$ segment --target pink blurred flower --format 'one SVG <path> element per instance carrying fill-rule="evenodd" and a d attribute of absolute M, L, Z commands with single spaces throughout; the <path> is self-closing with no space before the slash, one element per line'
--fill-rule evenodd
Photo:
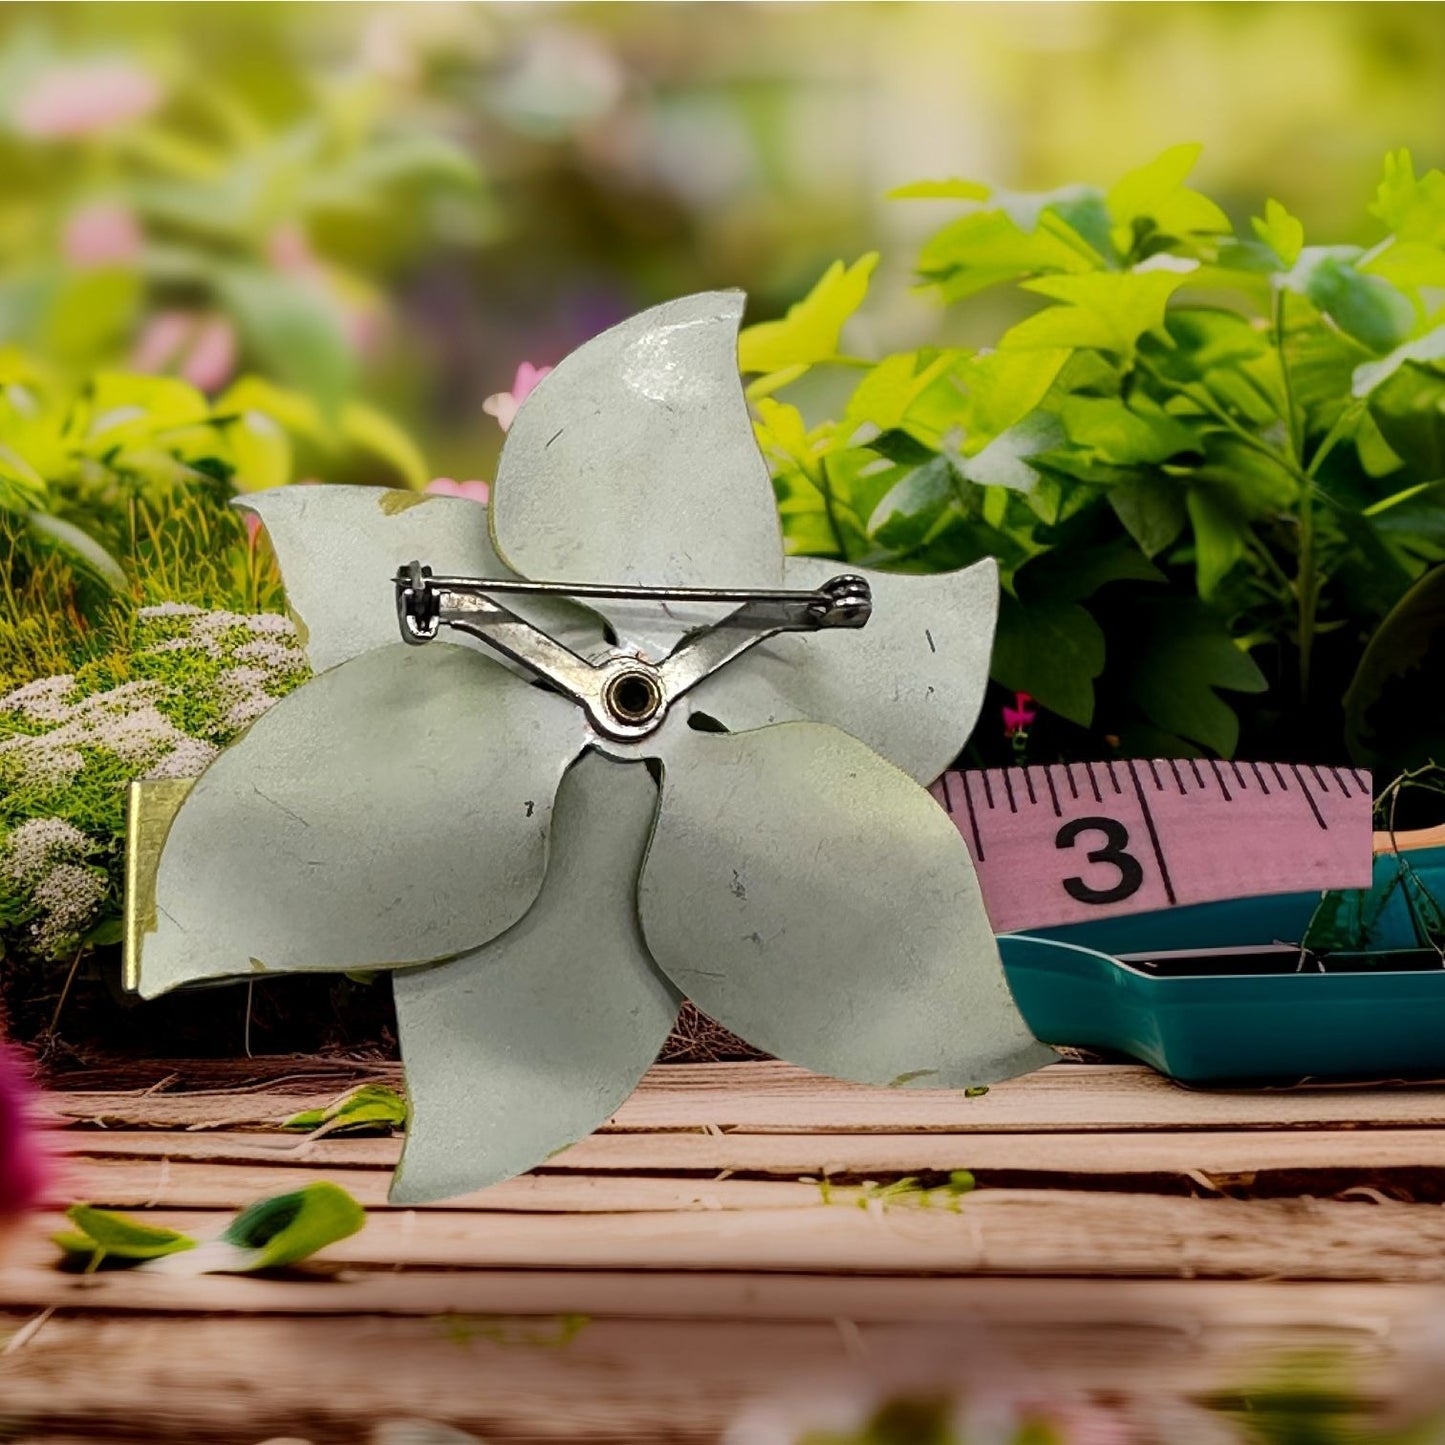
<path fill-rule="evenodd" d="M 128 265 L 138 260 L 143 244 L 143 233 L 137 217 L 130 208 L 120 203 L 100 201 L 85 205 L 73 213 L 67 221 L 61 239 L 62 253 L 67 261 L 78 268 L 91 268 Z"/>
<path fill-rule="evenodd" d="M 172 311 L 156 314 L 145 326 L 130 359 L 131 369 L 148 374 L 159 374 L 173 370 L 193 385 L 207 392 L 219 390 L 235 373 L 238 343 L 234 326 L 225 316 Z"/>
<path fill-rule="evenodd" d="M 162 98 L 161 86 L 151 74 L 129 62 L 100 60 L 56 64 L 37 73 L 14 101 L 11 114 L 19 132 L 34 139 L 59 139 L 91 135 L 149 115 L 159 106 Z"/>
<path fill-rule="evenodd" d="M 188 355 L 181 368 L 181 375 L 193 385 L 208 393 L 217 391 L 234 375 L 238 349 L 235 328 L 229 320 L 220 316 L 214 316 L 202 322 L 195 336 Z"/>
<path fill-rule="evenodd" d="M 1016 692 L 1014 707 L 1005 705 L 1002 710 L 1005 737 L 1012 738 L 1026 731 L 1037 719 L 1037 711 L 1029 705 L 1033 702 L 1032 696 L 1024 692 Z"/>
<path fill-rule="evenodd" d="M 16 1056 L 0 1040 L 0 1222 L 38 1205 L 47 1177 L 46 1162 L 34 1121 L 34 1092 Z"/>
<path fill-rule="evenodd" d="M 287 273 L 312 274 L 320 268 L 304 229 L 297 223 L 293 221 L 284 223 L 274 229 L 267 238 L 265 245 L 267 259 L 276 270 Z"/>
<path fill-rule="evenodd" d="M 504 432 L 509 429 L 523 401 L 552 370 L 550 366 L 536 367 L 525 361 L 518 366 L 511 391 L 493 394 L 483 401 L 483 411 L 494 417 Z"/>
<path fill-rule="evenodd" d="M 490 492 L 489 482 L 482 480 L 472 480 L 460 482 L 449 478 L 436 478 L 424 488 L 427 494 L 463 497 L 485 504 L 489 502 Z"/>

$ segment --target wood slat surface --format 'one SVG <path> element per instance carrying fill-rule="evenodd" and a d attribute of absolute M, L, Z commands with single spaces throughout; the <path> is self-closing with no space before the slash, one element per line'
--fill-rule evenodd
<path fill-rule="evenodd" d="M 254 1083 L 245 1065 L 215 1066 L 206 1077 L 228 1087 L 193 1093 L 157 1065 L 154 1091 L 94 1089 L 49 1096 L 64 1148 L 62 1191 L 204 1236 L 253 1199 L 329 1177 L 369 1207 L 363 1232 L 330 1248 L 313 1268 L 276 1279 L 56 1270 L 52 1215 L 29 1224 L 0 1271 L 0 1422 L 17 1441 L 156 1441 L 224 1445 L 281 1436 L 324 1444 L 360 1441 L 386 1415 L 426 1416 L 492 1440 L 715 1441 L 740 1411 L 806 1380 L 885 1383 L 936 1366 L 952 1385 L 1018 1379 L 1021 1389 L 1110 1391 L 1130 1409 L 1245 1387 L 1274 1358 L 1322 1351 L 1371 1399 L 1404 1389 L 1445 1302 L 1445 1086 L 1208 1092 L 1183 1089 L 1138 1066 L 1057 1065 L 969 1100 L 957 1093 L 861 1088 L 774 1063 L 658 1067 L 604 1129 L 525 1177 L 425 1210 L 385 1206 L 397 1138 L 303 1138 L 277 1128 L 289 1113 L 329 1103 L 363 1077 L 296 1060 L 284 1080 Z M 932 1186 L 957 1169 L 973 1170 L 983 1187 L 957 1201 L 942 1193 L 880 1197 L 880 1187 L 912 1175 Z M 1193 1445 L 1184 1426 L 1141 1436 Z"/>
<path fill-rule="evenodd" d="M 864 1177 L 936 1173 L 968 1168 L 976 1173 L 1054 1173 L 1080 1177 L 1142 1174 L 1220 1176 L 1445 1169 L 1445 1131 L 1426 1129 L 1364 1129 L 1318 1128 L 1284 1131 L 1240 1130 L 998 1134 L 886 1133 L 777 1134 L 734 1129 L 724 1132 L 609 1133 L 595 1135 L 548 1160 L 537 1172 L 712 1174 L 725 1170 L 742 1174 Z M 391 1170 L 401 1153 L 399 1138 L 331 1137 L 312 1140 L 274 1133 L 149 1130 L 119 1133 L 75 1130 L 66 1136 L 66 1148 L 81 1170 L 119 1160 L 246 1164 L 314 1170 Z"/>
<path fill-rule="evenodd" d="M 862 1210 L 849 1203 L 783 1208 L 727 1207 L 622 1213 L 478 1213 L 447 1210 L 376 1212 L 361 1233 L 328 1249 L 329 1259 L 372 1267 L 732 1270 L 804 1273 L 962 1274 L 1445 1281 L 1445 1211 L 1437 1206 L 1354 1201 L 1201 1199 L 1078 1191 L 982 1190 L 955 1211 L 904 1204 Z M 156 1223 L 195 1234 L 220 1233 L 230 1214 L 160 1209 L 148 1216 Z M 709 1187 L 720 1202 L 739 1190 L 789 1187 L 724 1180 Z M 46 1240 L 14 1251 L 19 1262 L 37 1263 L 54 1254 Z M 54 1293 L 40 1303 L 75 1298 L 76 1282 L 57 1273 Z"/>
<path fill-rule="evenodd" d="M 491 1318 L 202 1319 L 187 1322 L 187 1349 L 175 1352 L 175 1326 L 166 1320 L 104 1319 L 53 1320 L 27 1348 L 31 1369 L 7 1382 L 5 1408 L 10 1417 L 32 1415 L 51 1427 L 81 1432 L 121 1415 L 144 1419 L 148 1440 L 193 1441 L 197 1427 L 256 1442 L 271 1436 L 362 1441 L 379 1417 L 419 1417 L 481 1432 L 489 1439 L 714 1440 L 737 1418 L 740 1400 L 854 1389 L 867 1377 L 1026 1391 L 1038 1381 L 1037 1357 L 1047 1358 L 1054 1389 L 1126 1392 L 1149 1405 L 1171 1394 L 1203 1394 L 1256 1370 L 1251 1358 L 1261 1336 L 1239 1327 L 1191 1334 L 1095 1324 L 1089 1331 L 1036 1319 L 1014 1329 L 970 1321 L 878 1324 L 839 1318 L 789 1322 L 692 1320 L 685 1330 L 668 1321 L 611 1319 L 564 1322 Z M 1353 1341 L 1352 1360 L 1373 1366 L 1384 1390 L 1409 1378 L 1376 1338 Z M 1270 1335 L 1299 1350 L 1317 1349 L 1328 1336 L 1306 1322 Z M 1187 1437 L 1175 1435 L 1167 1445 L 1191 1445 Z"/>
<path fill-rule="evenodd" d="M 653 1069 L 609 1125 L 627 1131 L 719 1128 L 795 1132 L 907 1131 L 912 1132 L 1088 1132 L 1155 1129 L 1200 1130 L 1350 1126 L 1432 1128 L 1445 1127 L 1445 1086 L 1438 1083 L 1371 1088 L 1303 1088 L 1245 1092 L 1188 1090 L 1140 1066 L 1059 1064 L 993 1087 L 986 1095 L 969 1099 L 960 1092 L 881 1088 L 843 1083 L 776 1062 L 663 1066 Z M 53 1112 L 68 1120 L 114 1127 L 237 1130 L 274 1127 L 290 1113 L 331 1103 L 338 1093 L 308 1091 L 69 1093 L 51 1096 Z"/>

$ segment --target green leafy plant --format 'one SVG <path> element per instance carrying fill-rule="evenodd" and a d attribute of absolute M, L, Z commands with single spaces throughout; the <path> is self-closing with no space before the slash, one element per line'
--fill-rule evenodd
<path fill-rule="evenodd" d="M 477 239 L 489 224 L 477 166 L 462 146 L 447 135 L 406 54 L 386 59 L 364 47 L 358 62 L 318 68 L 296 26 L 230 21 L 237 44 L 206 45 L 175 30 L 98 44 L 62 39 L 50 25 L 18 24 L 0 44 L 0 163 L 8 182 L 0 204 L 0 340 L 24 340 L 76 374 L 146 355 L 145 369 L 174 369 L 217 390 L 237 363 L 303 392 L 331 416 L 352 393 L 388 308 L 379 283 L 435 238 Z"/>
<path fill-rule="evenodd" d="M 374 1084 L 361 1086 L 325 1108 L 299 1112 L 286 1119 L 281 1128 L 305 1132 L 314 1137 L 336 1134 L 354 1135 L 387 1134 L 406 1128 L 406 1102 L 397 1091 L 387 1086 Z"/>
<path fill-rule="evenodd" d="M 1399 650 L 1380 625 L 1445 550 L 1445 312 L 1445 174 L 1418 175 L 1407 152 L 1389 155 L 1371 213 L 1379 239 L 1368 248 L 1307 243 L 1300 223 L 1273 199 L 1240 237 L 1221 208 L 1186 183 L 1198 149 L 1182 145 L 1103 190 L 1076 185 L 1045 193 L 1013 193 L 966 179 L 918 184 L 895 193 L 900 199 L 945 201 L 961 212 L 924 244 L 917 264 L 922 285 L 951 306 L 1003 287 L 1028 312 L 985 350 L 930 346 L 865 362 L 846 353 L 841 340 L 877 258 L 834 267 L 786 317 L 746 330 L 740 347 L 791 550 L 885 568 L 932 571 L 997 557 L 1005 583 L 992 676 L 1088 735 L 1057 733 L 1061 752 L 1235 752 L 1244 712 L 1251 746 L 1337 754 L 1345 731 L 1337 700 L 1350 689 L 1353 743 L 1366 752 L 1365 719 Z M 825 381 L 847 374 L 846 402 L 824 421 L 810 416 Z M 1357 675 L 1360 654 L 1378 631 L 1382 640 Z"/>
<path fill-rule="evenodd" d="M 261 1200 L 241 1211 L 215 1240 L 201 1240 L 169 1228 L 154 1226 L 125 1214 L 76 1203 L 66 1213 L 74 1228 L 52 1236 L 67 1262 L 92 1270 L 105 1266 L 163 1268 L 172 1273 L 250 1273 L 287 1267 L 305 1260 L 327 1246 L 357 1233 L 365 1224 L 365 1212 L 342 1187 L 323 1180 L 298 1190 Z"/>

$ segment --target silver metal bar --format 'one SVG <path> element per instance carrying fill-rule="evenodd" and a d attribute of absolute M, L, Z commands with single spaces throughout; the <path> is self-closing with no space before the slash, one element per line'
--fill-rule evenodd
<path fill-rule="evenodd" d="M 433 640 L 442 626 L 469 633 L 583 707 L 594 729 L 618 741 L 635 741 L 659 728 L 671 704 L 707 677 L 765 639 L 783 632 L 863 627 L 871 614 L 871 591 L 865 579 L 850 575 L 837 576 L 816 590 L 781 591 L 684 588 L 608 587 L 528 582 L 518 579 L 437 578 L 417 561 L 399 569 L 394 578 L 402 639 L 417 645 Z M 595 662 L 583 657 L 507 608 L 491 594 L 498 593 L 609 597 L 662 601 L 742 602 L 730 614 L 684 638 L 661 665 L 620 652 Z"/>

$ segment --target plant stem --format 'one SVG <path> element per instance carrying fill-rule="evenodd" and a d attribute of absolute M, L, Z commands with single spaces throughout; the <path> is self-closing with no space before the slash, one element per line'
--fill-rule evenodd
<path fill-rule="evenodd" d="M 1285 347 L 1286 289 L 1276 286 L 1272 305 L 1272 330 L 1279 362 L 1285 402 L 1285 418 L 1292 469 L 1299 481 L 1298 521 L 1299 543 L 1295 588 L 1297 604 L 1299 665 L 1298 674 L 1301 705 L 1307 705 L 1320 584 L 1316 551 L 1317 545 L 1313 491 L 1313 472 L 1337 438 L 1328 435 L 1308 473 L 1303 468 L 1302 418 L 1298 412 Z"/>

